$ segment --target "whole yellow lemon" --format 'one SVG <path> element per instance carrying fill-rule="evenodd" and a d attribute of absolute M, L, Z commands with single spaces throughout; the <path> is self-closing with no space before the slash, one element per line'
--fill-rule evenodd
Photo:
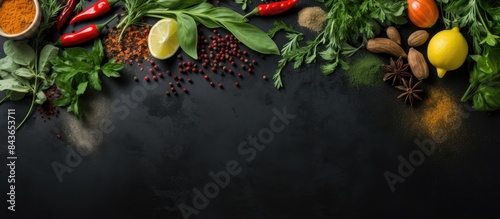
<path fill-rule="evenodd" d="M 447 71 L 458 69 L 465 61 L 467 57 L 468 53 L 468 45 L 466 40 L 460 32 L 458 27 L 455 27 L 450 30 L 443 30 L 434 35 L 430 41 L 428 45 L 427 55 L 429 60 L 433 66 L 437 68 L 438 77 L 441 78 L 445 75 Z"/>

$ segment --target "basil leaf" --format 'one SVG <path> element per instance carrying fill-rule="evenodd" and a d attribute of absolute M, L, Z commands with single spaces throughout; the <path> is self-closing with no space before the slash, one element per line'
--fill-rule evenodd
<path fill-rule="evenodd" d="M 490 111 L 500 109 L 500 87 L 496 88 L 484 85 L 480 85 L 478 88 L 477 92 L 473 99 L 474 103 L 473 102 L 473 107 L 475 110 L 486 111 Z"/>
<path fill-rule="evenodd" d="M 186 14 L 182 13 L 177 13 L 177 35 L 179 42 L 179 44 L 183 51 L 194 59 L 198 59 L 197 44 L 197 40 L 198 36 L 197 25 L 194 19 L 190 16 Z"/>
<path fill-rule="evenodd" d="M 249 48 L 253 50 L 262 54 L 275 54 L 279 56 L 280 52 L 276 44 L 268 35 L 258 28 L 248 23 L 237 22 L 229 21 L 222 21 L 221 24 L 228 30 L 245 45 Z"/>
<path fill-rule="evenodd" d="M 93 59 L 95 67 L 96 66 L 100 66 L 104 57 L 104 51 L 102 43 L 100 39 L 98 37 L 95 41 L 94 39 L 94 44 L 92 50 L 92 54 L 94 59 Z"/>
<path fill-rule="evenodd" d="M 49 73 L 51 65 L 53 64 L 49 61 L 58 55 L 59 49 L 51 44 L 46 44 L 48 45 L 44 46 L 40 52 L 40 56 L 38 66 L 38 70 L 43 73 Z"/>
<path fill-rule="evenodd" d="M 4 43 L 4 51 L 7 56 L 11 57 L 14 62 L 20 65 L 29 66 L 27 67 L 33 68 L 34 66 L 35 61 L 36 57 L 35 51 L 27 44 L 23 42 L 9 40 Z"/>
<path fill-rule="evenodd" d="M 90 53 L 87 49 L 79 47 L 75 47 L 71 48 L 66 48 L 64 52 L 63 53 L 63 57 L 68 60 L 77 61 L 93 61 L 93 60 Z"/>
<path fill-rule="evenodd" d="M 15 75 L 23 78 L 30 79 L 34 77 L 35 77 L 35 72 L 33 72 L 33 70 L 26 68 L 22 67 L 24 68 L 20 68 L 15 71 L 14 74 Z"/>
<path fill-rule="evenodd" d="M 205 2 L 207 0 L 181 0 L 183 1 L 175 0 L 158 0 L 157 3 L 161 6 L 168 9 L 173 10 L 177 10 L 182 9 Z"/>
<path fill-rule="evenodd" d="M 13 101 L 18 101 L 23 99 L 26 95 L 27 94 L 23 92 L 9 91 L 8 94 L 10 96 L 10 100 Z"/>
<path fill-rule="evenodd" d="M 120 73 L 118 72 L 121 71 L 124 67 L 124 65 L 122 64 L 116 63 L 114 59 L 111 60 L 111 61 L 105 64 L 102 68 L 103 73 L 108 77 L 120 77 Z"/>
<path fill-rule="evenodd" d="M 92 71 L 94 72 L 90 72 L 88 76 L 88 80 L 91 86 L 95 89 L 99 91 L 102 89 L 101 85 L 101 81 L 100 81 L 98 72 L 96 71 Z"/>
<path fill-rule="evenodd" d="M 28 93 L 30 90 L 31 89 L 27 86 L 21 84 L 18 80 L 14 79 L 3 79 L 5 80 L 0 80 L 0 91 L 4 91 L 7 90 L 25 93 Z"/>
<path fill-rule="evenodd" d="M 40 105 L 42 105 L 47 99 L 45 93 L 41 90 L 36 93 L 36 98 L 35 102 Z"/>
<path fill-rule="evenodd" d="M 222 7 L 214 7 L 209 11 L 208 10 L 207 14 L 214 18 L 212 19 L 219 22 L 223 21 L 240 22 L 246 22 L 247 20 L 244 16 L 228 8 Z"/>
<path fill-rule="evenodd" d="M 71 98 L 67 96 L 63 95 L 63 96 L 54 101 L 54 104 L 60 107 L 66 106 L 70 104 L 71 102 Z"/>
<path fill-rule="evenodd" d="M 2 70 L 11 73 L 18 69 L 20 66 L 14 62 L 12 58 L 8 56 L 0 60 L 0 70 Z"/>
<path fill-rule="evenodd" d="M 209 15 L 212 10 L 215 7 L 211 4 L 207 3 L 204 3 L 197 5 L 184 10 L 181 12 L 188 14 L 194 18 L 195 20 L 208 28 L 212 29 L 217 28 L 222 26 L 217 21 L 215 21 L 213 16 Z"/>
<path fill-rule="evenodd" d="M 79 95 L 85 94 L 84 93 L 86 90 L 88 83 L 89 82 L 82 82 L 84 83 L 80 83 L 77 88 L 76 94 Z"/>
<path fill-rule="evenodd" d="M 2 70 L 0 70 L 0 78 L 5 79 L 13 78 L 13 76 L 9 73 Z"/>

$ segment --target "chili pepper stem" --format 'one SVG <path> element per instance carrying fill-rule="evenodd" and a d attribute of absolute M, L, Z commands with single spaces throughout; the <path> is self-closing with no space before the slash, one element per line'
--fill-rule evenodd
<path fill-rule="evenodd" d="M 96 26 L 99 32 L 103 32 L 101 31 L 112 21 L 119 15 L 115 14 L 114 16 L 105 22 L 101 24 L 97 24 Z"/>
<path fill-rule="evenodd" d="M 252 16 L 258 15 L 259 13 L 258 7 L 255 8 L 244 16 L 244 18 L 246 18 Z"/>

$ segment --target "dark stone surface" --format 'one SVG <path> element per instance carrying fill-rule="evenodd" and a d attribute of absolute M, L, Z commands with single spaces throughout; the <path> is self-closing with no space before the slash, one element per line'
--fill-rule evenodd
<path fill-rule="evenodd" d="M 262 75 L 272 76 L 279 57 L 270 55 L 263 60 L 251 53 L 259 62 L 254 75 L 245 74 L 243 79 L 228 75 L 224 77 L 211 75 L 212 81 L 225 83 L 225 89 L 213 88 L 198 74 L 191 74 L 194 84 L 184 83 L 191 93 L 177 97 L 165 95 L 171 76 L 156 82 L 132 81 L 134 71 L 139 77 L 148 74 L 128 67 L 120 79 L 103 79 L 103 92 L 87 95 L 88 113 L 85 122 L 78 122 L 66 112 L 46 122 L 31 118 L 16 135 L 16 213 L 6 211 L 8 169 L 5 165 L 7 149 L 7 109 L 16 109 L 16 121 L 20 122 L 29 107 L 29 100 L 1 103 L 0 108 L 0 133 L 1 147 L 0 190 L 3 195 L 1 218 L 183 218 L 178 207 L 181 203 L 193 208 L 194 188 L 203 191 L 206 185 L 214 185 L 210 172 L 226 171 L 228 163 L 238 162 L 239 173 L 231 176 L 228 185 L 219 189 L 217 196 L 208 199 L 208 204 L 194 218 L 455 218 L 499 217 L 499 145 L 498 131 L 500 119 L 497 113 L 469 112 L 463 107 L 467 116 L 461 117 L 458 129 L 444 131 L 444 139 L 413 173 L 397 184 L 393 193 L 384 178 L 386 170 L 398 175 L 399 155 L 406 159 L 420 147 L 414 142 L 432 138 L 429 134 L 415 128 L 420 123 L 410 119 L 423 113 L 423 107 L 407 107 L 394 97 L 399 93 L 381 81 L 379 86 L 358 89 L 350 86 L 341 71 L 329 76 L 323 76 L 319 69 L 321 62 L 296 70 L 290 66 L 285 69 L 285 89 L 277 91 L 270 80 L 261 80 Z M 458 101 L 468 85 L 466 68 L 462 68 L 437 81 L 434 68 L 424 87 L 446 91 L 459 106 L 469 106 Z M 295 116 L 258 151 L 245 145 L 243 152 L 238 150 L 239 145 L 266 129 L 276 115 L 272 110 L 285 110 Z M 66 166 L 73 172 L 63 174 L 60 182 L 53 168 L 54 161 Z M 269 18 L 253 18 L 251 22 L 267 31 L 272 25 Z M 296 10 L 289 14 L 276 17 L 296 26 Z M 176 65 L 176 59 L 158 63 L 163 70 Z M 72 151 L 82 158 L 81 163 L 65 159 Z M 415 28 L 408 25 L 401 28 L 404 40 Z M 312 1 L 302 1 L 299 7 L 318 5 Z M 286 41 L 283 34 L 276 37 L 279 47 Z M 123 95 L 129 95 L 132 105 L 125 104 Z M 438 26 L 428 31 L 432 34 L 443 28 Z M 233 86 L 235 80 L 241 84 L 240 89 Z M 425 46 L 418 49 L 425 53 Z"/>

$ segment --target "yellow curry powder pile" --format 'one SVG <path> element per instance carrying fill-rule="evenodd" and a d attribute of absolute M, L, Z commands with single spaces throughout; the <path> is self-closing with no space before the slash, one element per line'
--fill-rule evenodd
<path fill-rule="evenodd" d="M 421 128 L 423 128 L 428 134 L 433 135 L 440 134 L 439 132 L 443 133 L 447 133 L 452 131 L 453 127 L 455 127 L 458 121 L 455 120 L 462 118 L 460 116 L 460 108 L 451 96 L 444 90 L 433 89 L 428 92 L 428 99 L 424 102 L 423 107 L 423 113 L 422 120 L 420 120 Z"/>
<path fill-rule="evenodd" d="M 133 65 L 134 63 L 140 66 L 145 62 L 152 63 L 154 59 L 150 55 L 148 47 L 148 37 L 151 26 L 147 25 L 148 26 L 131 26 L 126 29 L 122 36 L 121 41 L 118 40 L 123 29 L 118 29 L 112 28 L 107 35 L 105 35 L 103 42 L 105 48 L 105 52 L 108 58 L 113 58 L 119 63 L 123 63 Z M 141 70 L 143 69 L 141 66 Z"/>
<path fill-rule="evenodd" d="M 34 20 L 36 11 L 35 6 L 33 0 L 3 0 L 0 6 L 0 27 L 5 33 L 10 34 L 16 34 L 21 32 L 27 29 L 31 25 Z"/>

